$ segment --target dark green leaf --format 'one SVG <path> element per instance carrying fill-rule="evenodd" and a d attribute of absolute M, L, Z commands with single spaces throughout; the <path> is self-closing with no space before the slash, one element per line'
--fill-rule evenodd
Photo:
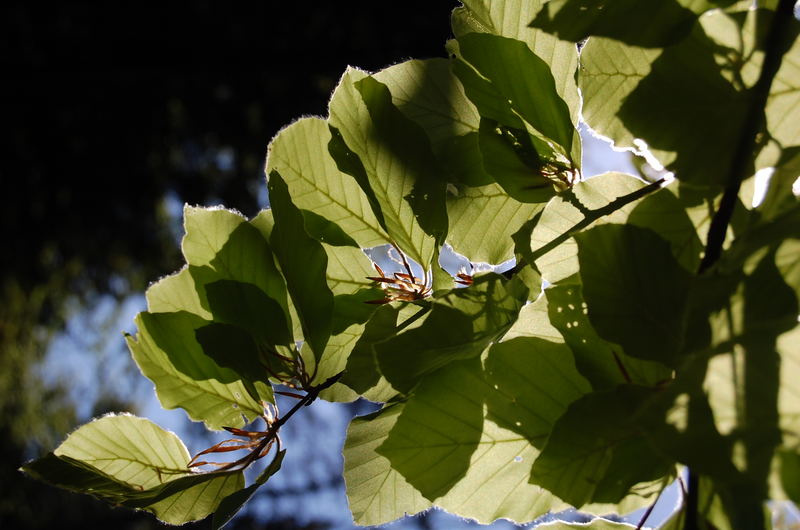
<path fill-rule="evenodd" d="M 255 285 L 231 280 L 218 280 L 204 286 L 209 308 L 213 315 L 215 321 L 236 325 L 247 331 L 257 340 L 270 345 L 291 345 L 292 339 L 283 310 L 277 302 L 268 296 Z"/>
<path fill-rule="evenodd" d="M 800 504 L 800 453 L 784 450 L 779 453 L 780 461 L 780 475 L 783 489 L 789 498 L 796 504 Z"/>
<path fill-rule="evenodd" d="M 386 440 L 376 449 L 377 453 L 389 459 L 393 468 L 401 473 L 411 485 L 429 500 L 434 500 L 446 494 L 466 473 L 470 465 L 470 457 L 477 448 L 483 431 L 483 402 L 486 384 L 482 379 L 479 359 L 474 359 L 454 364 L 426 379 L 406 404 L 401 414 Z"/>
<path fill-rule="evenodd" d="M 495 121 L 484 118 L 481 122 L 479 133 L 479 146 L 482 153 L 485 169 L 510 196 L 523 203 L 545 203 L 558 192 L 558 182 L 541 174 L 545 162 L 531 143 L 530 138 L 525 131 L 498 125 Z"/>
<path fill-rule="evenodd" d="M 508 101 L 511 109 L 545 138 L 550 139 L 561 147 L 563 155 L 569 158 L 576 132 L 571 119 L 569 107 L 557 92 L 553 76 L 547 63 L 535 55 L 525 43 L 514 39 L 481 33 L 468 33 L 458 38 L 460 56 L 490 82 L 494 92 L 502 97 L 501 101 Z M 500 117 L 484 114 L 482 105 L 473 98 L 467 81 L 464 85 L 468 95 L 478 107 L 482 116 L 495 119 L 504 125 L 515 127 L 516 123 L 509 123 Z M 503 113 L 507 115 L 509 107 Z"/>
<path fill-rule="evenodd" d="M 620 344 L 628 356 L 657 361 L 674 367 L 683 348 L 687 306 L 692 276 L 677 263 L 667 242 L 650 230 L 630 225 L 602 225 L 576 236 L 583 288 L 583 295 L 588 307 L 588 317 L 598 334 L 606 340 Z"/>
<path fill-rule="evenodd" d="M 374 346 L 377 361 L 382 374 L 400 392 L 407 393 L 426 375 L 453 361 L 468 359 L 479 355 L 490 343 L 503 335 L 517 318 L 517 313 L 527 297 L 527 288 L 518 281 L 507 281 L 498 275 L 490 274 L 476 279 L 471 287 L 464 289 L 457 288 L 434 300 L 430 305 L 431 310 L 422 323 Z"/>
<path fill-rule="evenodd" d="M 582 294 L 582 285 L 577 282 L 560 284 L 550 287 L 545 290 L 550 321 L 561 333 L 566 343 L 572 351 L 579 372 L 590 381 L 594 390 L 608 390 L 620 384 L 629 383 L 652 386 L 665 382 L 672 378 L 672 370 L 659 363 L 634 358 L 625 354 L 620 346 L 606 341 L 600 338 L 589 320 L 587 307 Z"/>
<path fill-rule="evenodd" d="M 204 421 L 208 428 L 218 430 L 225 426 L 241 427 L 262 414 L 263 409 L 259 402 L 252 398 L 236 372 L 228 368 L 221 367 L 210 357 L 206 355 L 195 337 L 195 331 L 211 322 L 186 312 L 171 313 L 141 313 L 136 320 L 139 331 L 135 340 L 129 336 L 127 340 L 133 356 L 142 373 L 154 382 L 159 399 L 163 407 L 168 409 L 182 407 L 194 421 Z"/>
<path fill-rule="evenodd" d="M 223 498 L 213 515 L 212 522 L 212 530 L 218 530 L 223 527 L 236 515 L 246 502 L 250 500 L 258 488 L 265 483 L 273 475 L 279 471 L 286 452 L 286 450 L 282 450 L 276 454 L 271 462 L 263 472 L 256 479 L 255 483 L 228 496 Z"/>
<path fill-rule="evenodd" d="M 613 390 L 589 394 L 574 402 L 557 422 L 541 454 L 534 464 L 531 479 L 533 483 L 543 486 L 567 502 L 578 507 L 588 502 L 619 502 L 635 484 L 660 478 L 671 471 L 672 462 L 663 458 L 651 448 L 643 437 L 644 423 L 639 417 L 640 408 L 656 391 L 642 387 L 623 385 Z"/>
<path fill-rule="evenodd" d="M 487 417 L 502 427 L 524 436 L 532 445 L 541 448 L 556 421 L 566 410 L 568 404 L 591 390 L 588 383 L 578 372 L 569 349 L 563 344 L 551 342 L 538 338 L 520 337 L 491 346 L 485 362 L 485 379 L 492 389 L 486 394 Z"/>
<path fill-rule="evenodd" d="M 443 243 L 447 230 L 447 215 L 445 207 L 445 182 L 427 136 L 421 127 L 403 115 L 393 103 L 391 94 L 386 86 L 372 77 L 365 77 L 354 83 L 368 111 L 372 124 L 369 133 L 380 149 L 389 153 L 398 163 L 403 164 L 405 172 L 412 175 L 413 186 L 409 193 L 403 197 L 410 204 L 417 222 L 426 233 L 435 237 L 439 243 Z"/>
<path fill-rule="evenodd" d="M 313 239 L 305 232 L 302 213 L 292 202 L 286 185 L 278 172 L 274 171 L 270 174 L 268 186 L 275 224 L 271 237 L 271 242 L 302 325 L 304 337 L 317 358 L 321 357 L 331 333 L 331 323 L 334 300 L 326 280 L 327 255 L 321 243 Z"/>
<path fill-rule="evenodd" d="M 319 241 L 330 245 L 339 246 L 350 246 L 358 248 L 358 244 L 353 238 L 343 231 L 339 225 L 309 210 L 300 210 L 303 216 L 306 232 L 313 238 Z"/>

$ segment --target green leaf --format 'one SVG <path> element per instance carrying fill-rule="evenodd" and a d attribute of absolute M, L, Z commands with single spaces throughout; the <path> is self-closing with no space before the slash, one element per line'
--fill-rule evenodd
<path fill-rule="evenodd" d="M 499 264 L 513 258 L 514 244 L 511 237 L 527 221 L 543 209 L 543 204 L 527 204 L 518 202 L 505 193 L 496 183 L 481 187 L 465 187 L 458 190 L 456 195 L 448 195 L 447 207 L 451 225 L 448 236 L 448 241 L 457 252 L 467 257 L 470 261 Z"/>
<path fill-rule="evenodd" d="M 518 337 L 534 337 L 541 338 L 550 342 L 559 343 L 564 343 L 564 340 L 560 332 L 551 323 L 548 313 L 548 301 L 546 296 L 539 296 L 536 300 L 522 307 L 519 313 L 517 320 L 503 337 L 503 341 L 509 341 Z"/>
<path fill-rule="evenodd" d="M 369 200 L 352 177 L 339 169 L 328 151 L 328 145 L 331 140 L 331 133 L 326 122 L 318 118 L 304 118 L 283 129 L 270 143 L 267 160 L 267 175 L 274 170 L 279 172 L 287 184 L 292 200 L 297 207 L 304 210 L 305 225 L 310 234 L 316 233 L 312 226 L 309 230 L 309 215 L 305 212 L 311 212 L 335 224 L 359 245 L 364 248 L 385 244 L 389 238 L 372 210 Z"/>
<path fill-rule="evenodd" d="M 553 75 L 557 92 L 569 107 L 573 124 L 578 124 L 578 114 L 580 107 L 580 98 L 575 80 L 578 63 L 577 47 L 573 43 L 560 40 L 545 32 L 529 27 L 528 23 L 544 3 L 540 0 L 507 0 L 500 2 L 489 0 L 466 0 L 463 7 L 455 9 L 452 16 L 453 31 L 457 38 L 469 32 L 489 33 L 518 40 L 526 43 L 532 52 L 547 63 Z"/>
<path fill-rule="evenodd" d="M 241 214 L 221 208 L 209 208 L 191 207 L 187 205 L 183 208 L 185 236 L 182 241 L 182 252 L 188 263 L 197 266 L 209 265 L 215 259 L 218 253 L 228 241 L 233 233 L 245 220 Z"/>
<path fill-rule="evenodd" d="M 763 201 L 758 208 L 763 214 L 765 220 L 772 220 L 798 204 L 798 198 L 793 194 L 792 186 L 800 172 L 800 147 L 793 147 L 783 151 L 774 172 L 770 178 Z"/>
<path fill-rule="evenodd" d="M 383 98 L 371 92 L 366 87 L 374 87 L 375 81 L 360 85 L 356 84 L 369 76 L 365 73 L 351 69 L 345 73 L 331 99 L 329 122 L 339 136 L 334 135 L 331 152 L 339 167 L 354 176 L 371 200 L 373 211 L 392 241 L 398 245 L 409 257 L 426 268 L 430 264 L 436 244 L 436 237 L 443 237 L 442 229 L 446 230 L 444 207 L 444 180 L 440 185 L 434 182 L 421 182 L 426 173 L 418 173 L 423 168 L 432 172 L 430 148 L 407 159 L 399 154 L 395 141 L 384 137 L 394 120 L 403 115 L 387 110 L 389 116 L 378 113 L 376 107 L 384 108 L 392 103 L 383 92 Z M 426 212 L 415 211 L 412 202 L 417 200 L 423 201 L 416 206 L 431 203 L 432 209 Z M 425 193 L 418 186 L 433 186 L 426 200 Z M 405 198 L 412 195 L 417 198 L 410 202 Z M 422 222 L 417 222 L 417 215 L 424 215 Z M 422 224 L 436 236 L 432 236 L 424 230 Z M 413 122 L 408 121 L 404 125 L 414 127 Z M 421 130 L 422 138 L 426 138 Z"/>
<path fill-rule="evenodd" d="M 596 224 L 609 223 L 624 223 L 636 204 L 629 203 L 611 212 L 602 210 L 614 201 L 643 189 L 645 185 L 641 180 L 623 173 L 606 173 L 578 183 L 572 188 L 563 192 L 548 203 L 533 229 L 530 240 L 530 245 L 536 259 L 535 263 L 544 278 L 551 283 L 557 282 L 578 272 L 577 245 L 569 236 L 580 229 Z"/>
<path fill-rule="evenodd" d="M 279 471 L 286 452 L 286 450 L 282 450 L 276 454 L 271 462 L 267 467 L 257 478 L 254 484 L 233 493 L 222 499 L 212 518 L 212 530 L 218 530 L 225 526 L 238 512 L 246 502 L 250 500 L 258 488 L 267 482 L 270 477 Z"/>
<path fill-rule="evenodd" d="M 602 338 L 621 345 L 627 355 L 641 359 L 657 361 L 673 367 L 683 349 L 689 290 L 691 286 L 692 275 L 682 268 L 673 257 L 668 243 L 650 230 L 630 225 L 602 225 L 576 236 L 583 288 L 583 295 L 588 307 L 589 320 Z"/>
<path fill-rule="evenodd" d="M 227 306 L 238 303 L 248 304 L 247 300 L 257 296 L 261 299 L 270 298 L 279 304 L 285 313 L 284 322 L 290 322 L 286 296 L 286 284 L 275 263 L 270 245 L 258 228 L 247 222 L 240 214 L 216 208 L 193 208 L 187 207 L 183 210 L 186 233 L 183 239 L 183 252 L 194 282 L 193 289 L 185 277 L 180 285 L 184 288 L 195 291 L 203 308 L 212 312 L 205 286 L 219 280 L 230 280 L 256 286 L 264 295 L 254 294 L 254 288 L 242 287 L 247 298 L 240 301 L 223 300 L 218 295 L 214 301 L 225 314 Z M 179 308 L 205 317 L 205 312 L 196 312 L 194 305 Z M 194 300 L 194 294 L 183 294 L 184 299 Z"/>
<path fill-rule="evenodd" d="M 262 406 L 250 396 L 239 375 L 232 370 L 218 366 L 212 358 L 205 354 L 195 338 L 195 330 L 210 323 L 187 312 L 172 313 L 140 313 L 135 321 L 139 330 L 136 338 L 128 336 L 127 341 L 133 357 L 143 374 L 154 382 L 159 400 L 165 409 L 182 407 L 192 420 L 204 422 L 209 429 L 219 430 L 224 426 L 240 427 L 263 414 Z"/>
<path fill-rule="evenodd" d="M 471 287 L 464 289 L 457 288 L 434 300 L 430 305 L 430 312 L 420 326 L 405 331 L 373 346 L 381 373 L 399 392 L 408 393 L 422 377 L 451 362 L 476 357 L 493 341 L 502 336 L 514 322 L 527 294 L 527 289 L 514 280 L 508 281 L 497 275 L 489 274 L 476 280 Z"/>
<path fill-rule="evenodd" d="M 467 33 L 458 39 L 460 57 L 475 69 L 479 75 L 490 82 L 492 89 L 508 103 L 513 111 L 545 138 L 549 139 L 561 146 L 563 155 L 572 160 L 571 150 L 576 133 L 569 108 L 556 89 L 555 81 L 547 63 L 533 53 L 525 43 L 517 40 L 483 33 Z M 466 93 L 478 107 L 480 112 L 482 105 L 475 100 L 470 92 L 470 86 L 465 84 Z M 516 124 L 497 120 L 509 127 Z M 482 116 L 492 118 L 481 112 Z"/>
<path fill-rule="evenodd" d="M 546 3 L 530 25 L 554 34 L 563 39 L 575 42 L 581 41 L 590 36 L 609 37 L 633 45 L 645 47 L 663 47 L 678 41 L 689 33 L 697 16 L 707 10 L 718 7 L 719 2 L 688 0 L 652 0 L 646 4 L 635 0 L 607 0 L 591 2 L 584 0 L 552 0 Z"/>
<path fill-rule="evenodd" d="M 670 472 L 672 464 L 653 450 L 643 436 L 644 424 L 638 417 L 639 407 L 657 391 L 630 385 L 622 385 L 613 390 L 588 394 L 571 405 L 566 412 L 556 423 L 544 449 L 533 465 L 531 481 L 546 488 L 565 501 L 578 507 L 588 502 L 619 502 L 636 483 L 658 479 Z"/>
<path fill-rule="evenodd" d="M 715 57 L 718 46 L 697 22 L 688 37 L 663 51 L 645 49 L 602 38 L 591 38 L 582 50 L 580 85 L 584 98 L 583 118 L 594 130 L 611 139 L 618 148 L 637 148 L 637 139 L 642 139 L 656 158 L 682 181 L 700 186 L 717 186 L 725 183 L 732 159 L 731 154 L 736 148 L 749 97 L 749 92 L 737 88 L 723 75 Z M 703 18 L 727 16 L 718 12 Z"/>
<path fill-rule="evenodd" d="M 301 211 L 293 204 L 286 185 L 277 171 L 271 171 L 268 186 L 275 224 L 271 236 L 271 243 L 287 284 L 294 306 L 297 311 L 302 327 L 305 340 L 309 345 L 317 358 L 321 357 L 331 333 L 333 305 L 333 295 L 328 287 L 326 278 L 327 256 L 322 244 L 310 237 L 305 231 Z"/>
<path fill-rule="evenodd" d="M 264 383 L 264 388 L 269 393 L 261 397 L 272 403 L 272 395 L 269 380 L 270 374 L 293 374 L 292 370 L 277 357 L 271 356 L 266 352 L 272 347 L 254 342 L 252 335 L 245 330 L 234 325 L 219 323 L 211 323 L 195 329 L 195 336 L 204 353 L 213 359 L 219 366 L 231 369 L 240 375 L 245 386 L 259 381 Z M 252 387 L 248 387 L 249 394 L 255 398 L 260 394 Z"/>
<path fill-rule="evenodd" d="M 162 521 L 175 525 L 202 519 L 214 512 L 222 499 L 243 487 L 243 476 L 240 471 L 224 473 L 205 474 L 191 473 L 188 468 L 190 457 L 183 443 L 173 434 L 144 419 L 125 415 L 99 418 L 77 429 L 53 453 L 23 466 L 24 471 L 41 480 L 72 491 L 86 492 L 115 504 L 151 511 Z"/>

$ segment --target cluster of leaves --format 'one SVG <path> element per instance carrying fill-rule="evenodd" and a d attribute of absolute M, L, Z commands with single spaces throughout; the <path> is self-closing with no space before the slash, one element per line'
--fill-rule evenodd
<path fill-rule="evenodd" d="M 279 428 L 295 411 L 319 397 L 337 402 L 363 398 L 386 404 L 376 413 L 352 421 L 344 448 L 347 491 L 355 522 L 377 524 L 436 505 L 484 523 L 501 517 L 523 522 L 570 505 L 590 511 L 626 511 L 651 504 L 684 465 L 702 478 L 697 490 L 703 515 L 719 527 L 764 527 L 763 502 L 768 498 L 800 500 L 800 344 L 800 205 L 791 187 L 800 170 L 800 51 L 790 2 L 689 1 L 465 0 L 452 16 L 454 39 L 446 45 L 450 57 L 403 62 L 373 74 L 348 68 L 331 98 L 328 118 L 305 117 L 282 130 L 271 143 L 266 167 L 271 207 L 250 220 L 225 209 L 185 209 L 184 269 L 152 285 L 129 348 L 166 408 L 180 408 L 212 430 L 226 429 L 248 439 L 224 441 L 203 453 L 243 449 L 247 456 L 202 473 L 179 439 L 142 418 L 109 415 L 80 428 L 52 453 L 23 467 L 26 472 L 53 484 L 149 511 L 175 525 L 215 513 L 215 527 L 222 526 L 281 465 Z M 649 150 L 676 178 L 650 181 L 617 172 L 581 179 L 579 117 L 620 147 Z M 474 262 L 517 262 L 505 273 L 451 276 L 438 265 L 445 243 Z M 389 244 L 398 268 L 377 273 L 364 250 Z M 245 488 L 242 469 L 274 447 L 273 462 L 255 483 Z M 772 168 L 765 198 L 754 207 L 754 175 L 762 168 Z M 275 406 L 275 391 L 297 397 L 297 406 L 282 416 Z M 267 425 L 261 432 L 241 429 L 260 417 Z M 681 511 L 666 524 L 681 525 Z"/>

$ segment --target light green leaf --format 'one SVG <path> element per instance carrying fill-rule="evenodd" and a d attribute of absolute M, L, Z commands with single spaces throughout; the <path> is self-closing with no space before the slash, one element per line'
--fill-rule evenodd
<path fill-rule="evenodd" d="M 592 221 L 596 224 L 609 223 L 624 223 L 630 213 L 635 208 L 635 203 L 630 203 L 607 215 L 601 215 L 600 209 L 608 205 L 615 200 L 644 188 L 645 184 L 633 176 L 622 173 L 606 173 L 578 183 L 571 189 L 563 192 L 548 203 L 535 226 L 531 235 L 531 249 L 537 254 L 536 265 L 544 278 L 553 284 L 578 272 L 577 245 L 571 238 L 567 237 L 554 248 L 544 253 L 535 251 L 545 248 L 564 234 L 570 234 L 581 222 Z"/>
<path fill-rule="evenodd" d="M 671 471 L 672 463 L 654 451 L 642 435 L 646 426 L 638 416 L 639 408 L 657 391 L 630 385 L 622 385 L 613 390 L 588 394 L 571 405 L 563 416 L 556 422 L 545 447 L 533 466 L 531 481 L 546 488 L 565 501 L 578 507 L 588 502 L 619 502 L 636 483 L 659 479 Z"/>
<path fill-rule="evenodd" d="M 146 292 L 148 311 L 153 313 L 187 311 L 210 321 L 213 317 L 209 311 L 203 306 L 193 278 L 188 266 L 184 268 L 172 275 L 163 278 L 148 288 Z"/>
<path fill-rule="evenodd" d="M 207 265 L 216 258 L 217 254 L 228 241 L 234 231 L 246 221 L 242 215 L 236 212 L 219 207 L 213 208 L 190 207 L 186 205 L 183 212 L 185 236 L 182 241 L 182 252 L 188 264 L 199 266 Z"/>
<path fill-rule="evenodd" d="M 205 518 L 216 510 L 221 500 L 244 486 L 244 479 L 241 471 L 209 474 L 192 473 L 188 469 L 189 455 L 182 443 L 175 435 L 160 428 L 147 420 L 130 416 L 106 416 L 83 426 L 71 434 L 55 452 L 23 466 L 22 470 L 36 478 L 65 489 L 87 493 L 115 504 L 152 512 L 161 520 L 169 524 L 178 525 Z"/>
<path fill-rule="evenodd" d="M 389 406 L 378 412 L 354 419 L 349 426 L 344 447 L 344 478 L 351 512 L 356 523 L 364 526 L 382 524 L 408 514 L 415 514 L 430 507 L 431 503 L 427 500 L 396 471 L 392 469 L 388 460 L 376 452 L 376 448 L 384 442 L 404 407 L 404 404 Z"/>
<path fill-rule="evenodd" d="M 465 256 L 471 261 L 499 264 L 513 257 L 514 245 L 511 236 L 528 220 L 543 209 L 543 205 L 521 203 L 513 199 L 496 183 L 480 187 L 466 187 L 459 189 L 457 195 L 448 195 L 447 205 L 451 226 L 448 236 L 448 241 L 457 252 Z"/>
<path fill-rule="evenodd" d="M 596 227 L 576 236 L 584 298 L 587 304 L 589 320 L 602 338 L 621 345 L 626 354 L 637 358 L 661 362 L 669 366 L 674 366 L 683 347 L 690 288 L 692 276 L 673 257 L 668 243 L 652 231 L 631 225 L 608 225 Z"/>
<path fill-rule="evenodd" d="M 329 122 L 340 136 L 331 152 L 340 167 L 346 167 L 348 172 L 356 178 L 368 196 L 373 198 L 371 205 L 376 216 L 391 239 L 410 257 L 425 268 L 430 264 L 435 248 L 435 238 L 425 232 L 416 218 L 417 213 L 405 198 L 414 192 L 420 176 L 417 171 L 424 159 L 415 157 L 411 160 L 403 159 L 376 134 L 376 128 L 385 128 L 386 124 L 375 124 L 373 115 L 356 83 L 368 77 L 365 73 L 351 69 L 345 73 L 331 99 Z M 444 209 L 443 186 L 440 209 Z M 438 215 L 435 208 L 427 215 Z M 432 223 L 438 226 L 440 221 Z"/>
<path fill-rule="evenodd" d="M 294 203 L 298 208 L 310 211 L 334 223 L 363 248 L 386 244 L 388 237 L 373 213 L 367 197 L 353 178 L 339 169 L 328 151 L 331 134 L 325 121 L 318 118 L 305 118 L 295 122 L 281 131 L 269 145 L 266 172 L 278 171 L 285 180 Z"/>
<path fill-rule="evenodd" d="M 737 89 L 723 76 L 714 54 L 719 48 L 699 24 L 695 24 L 691 34 L 677 44 L 662 51 L 639 48 L 601 37 L 591 38 L 582 50 L 580 85 L 584 98 L 583 117 L 590 126 L 604 136 L 612 139 L 617 147 L 636 149 L 635 139 L 642 139 L 656 158 L 682 181 L 701 186 L 716 186 L 725 184 L 749 99 L 749 93 Z M 721 12 L 715 12 L 707 17 L 725 17 Z"/>
<path fill-rule="evenodd" d="M 172 525 L 181 525 L 187 522 L 200 520 L 205 518 L 216 511 L 221 501 L 240 490 L 244 487 L 244 477 L 241 471 L 202 475 L 179 479 L 163 486 L 161 492 L 152 499 L 129 502 L 129 506 L 140 507 L 152 512 L 161 520 Z"/>
<path fill-rule="evenodd" d="M 534 302 L 525 305 L 520 311 L 517 320 L 503 337 L 502 341 L 507 341 L 519 337 L 535 337 L 544 339 L 550 342 L 565 343 L 561 333 L 551 323 L 548 313 L 548 301 L 546 296 L 539 296 Z"/>
<path fill-rule="evenodd" d="M 275 224 L 271 236 L 271 242 L 301 324 L 304 337 L 317 359 L 321 357 L 331 333 L 333 306 L 333 295 L 328 287 L 326 278 L 327 256 L 322 244 L 310 237 L 305 231 L 302 214 L 292 202 L 285 183 L 277 171 L 272 171 L 269 176 L 268 186 Z"/>
<path fill-rule="evenodd" d="M 590 36 L 610 37 L 633 45 L 645 47 L 663 47 L 679 40 L 688 34 L 697 16 L 707 10 L 719 7 L 720 2 L 712 2 L 700 0 L 652 0 L 646 4 L 635 0 L 607 0 L 596 2 L 588 2 L 584 0 L 552 0 L 546 3 L 531 24 L 532 26 L 554 34 L 561 38 L 575 42 L 581 41 Z"/>
<path fill-rule="evenodd" d="M 796 125 L 800 120 L 800 39 L 797 39 L 797 24 L 794 24 L 793 33 L 794 41 L 792 45 L 784 55 L 780 67 L 773 80 L 765 111 L 767 123 L 767 129 L 772 138 L 778 142 L 783 149 L 800 145 L 800 133 Z"/>
<path fill-rule="evenodd" d="M 372 266 L 372 262 L 364 252 L 358 248 L 339 246 L 334 246 L 323 244 L 328 260 L 326 270 L 326 277 L 329 288 L 334 295 L 351 295 L 362 289 L 374 287 L 374 282 L 368 279 L 369 276 L 376 276 L 377 272 Z"/>
<path fill-rule="evenodd" d="M 63 456 L 79 460 L 95 468 L 105 474 L 136 489 L 145 490 L 176 478 L 190 474 L 188 467 L 190 456 L 182 441 L 173 433 L 164 430 L 149 420 L 128 415 L 111 415 L 96 419 L 72 432 L 53 453 L 57 456 Z"/>
<path fill-rule="evenodd" d="M 127 342 L 135 361 L 144 375 L 154 382 L 159 400 L 165 409 L 182 407 L 192 420 L 204 422 L 209 429 L 220 430 L 224 426 L 240 427 L 264 413 L 261 405 L 249 395 L 238 374 L 229 369 L 221 367 L 205 354 L 195 338 L 195 330 L 209 323 L 196 316 L 185 312 L 152 314 L 143 312 L 135 319 L 139 331 L 135 339 L 131 336 L 127 336 Z"/>
<path fill-rule="evenodd" d="M 782 151 L 774 172 L 770 178 L 763 201 L 757 209 L 762 212 L 765 220 L 772 220 L 798 204 L 798 199 L 792 191 L 792 186 L 800 174 L 800 147 L 795 147 Z"/>
<path fill-rule="evenodd" d="M 486 393 L 487 417 L 499 426 L 524 436 L 533 445 L 541 449 L 556 420 L 567 410 L 567 405 L 590 391 L 590 387 L 586 379 L 578 373 L 572 356 L 565 344 L 549 342 L 540 338 L 520 337 L 491 346 L 485 361 L 485 381 L 493 390 Z"/>

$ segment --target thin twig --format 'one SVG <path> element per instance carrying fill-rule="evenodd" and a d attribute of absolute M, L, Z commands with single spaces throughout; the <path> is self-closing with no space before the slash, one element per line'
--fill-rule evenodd
<path fill-rule="evenodd" d="M 593 210 L 587 210 L 583 219 L 552 240 L 532 252 L 532 262 L 554 249 L 568 239 L 573 235 L 591 224 L 602 217 L 613 213 L 630 203 L 639 199 L 661 188 L 665 182 L 664 177 L 658 180 L 628 194 L 617 198 L 604 206 Z M 509 278 L 517 273 L 528 264 L 525 259 L 522 259 L 511 269 L 505 272 L 504 275 Z"/>

